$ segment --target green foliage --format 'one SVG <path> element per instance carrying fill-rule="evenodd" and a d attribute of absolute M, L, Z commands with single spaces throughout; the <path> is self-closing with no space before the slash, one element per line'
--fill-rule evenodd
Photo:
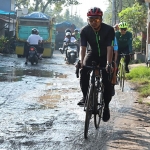
<path fill-rule="evenodd" d="M 142 5 L 140 5 L 137 3 L 136 3 L 131 7 L 129 7 L 123 10 L 119 13 L 119 17 L 121 21 L 126 21 L 129 25 L 129 27 L 131 27 L 133 31 L 133 36 L 136 37 L 137 37 L 137 33 L 142 32 L 140 31 L 145 31 L 146 29 L 147 15 L 147 11 L 146 6 Z"/>
<path fill-rule="evenodd" d="M 133 45 L 133 50 L 136 52 L 140 52 L 141 50 L 141 46 L 142 42 L 141 44 L 142 37 L 140 36 L 138 36 L 133 39 L 132 47 Z"/>
<path fill-rule="evenodd" d="M 3 36 L 1 36 L 0 39 L 0 49 L 1 51 L 4 47 L 5 43 L 7 43 L 7 38 Z"/>
<path fill-rule="evenodd" d="M 80 28 L 84 26 L 85 24 L 82 18 L 76 14 L 72 15 L 70 13 L 68 9 L 66 9 L 65 13 L 61 15 L 59 13 L 56 18 L 56 22 L 60 23 L 59 22 L 67 21 L 72 23 L 76 25 L 76 27 Z"/>
<path fill-rule="evenodd" d="M 129 74 L 126 74 L 126 79 L 131 80 L 137 84 L 138 84 L 137 88 L 138 86 L 137 90 L 139 93 L 141 97 L 146 97 L 150 95 L 150 75 L 149 77 L 150 73 L 150 68 L 142 66 L 139 67 L 138 67 L 131 69 L 131 70 Z"/>
<path fill-rule="evenodd" d="M 150 80 L 150 68 L 149 68 L 145 66 L 146 67 L 142 66 L 137 67 L 132 69 L 131 70 L 129 74 L 126 74 L 126 78 L 132 80 L 130 79 L 135 79 L 133 80 L 138 79 L 140 81 L 148 79 L 146 80 Z"/>
<path fill-rule="evenodd" d="M 29 10 L 29 12 L 38 11 L 40 11 L 52 17 L 55 17 L 56 21 L 56 22 L 60 23 L 58 22 L 68 21 L 74 24 L 78 27 L 80 28 L 81 27 L 85 25 L 84 21 L 83 20 L 80 16 L 77 16 L 77 14 L 73 14 L 71 15 L 68 9 L 66 10 L 64 14 L 61 14 L 62 11 L 64 6 L 74 5 L 78 5 L 79 4 L 78 0 L 36 0 L 32 1 L 32 3 L 26 0 L 16 0 L 16 5 L 19 9 L 22 6 L 28 6 Z M 54 8 L 51 7 L 54 6 Z"/>
<path fill-rule="evenodd" d="M 150 84 L 149 84 L 139 87 L 138 91 L 140 94 L 140 96 L 144 97 L 148 97 L 150 94 Z"/>
<path fill-rule="evenodd" d="M 46 8 L 50 7 L 52 5 L 56 4 L 60 4 L 64 6 L 76 5 L 81 4 L 76 0 L 31 0 L 33 1 L 29 0 L 16 0 L 16 7 L 21 8 L 26 6 L 27 8 L 28 6 L 29 12 L 36 11 L 40 11 L 44 13 L 45 13 Z"/>

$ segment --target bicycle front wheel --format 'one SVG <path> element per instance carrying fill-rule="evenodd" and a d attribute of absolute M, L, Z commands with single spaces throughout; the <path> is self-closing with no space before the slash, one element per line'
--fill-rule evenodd
<path fill-rule="evenodd" d="M 122 89 L 122 77 L 123 69 L 123 65 L 120 65 L 119 75 L 120 81 L 119 80 L 120 89 Z"/>
<path fill-rule="evenodd" d="M 104 103 L 103 102 L 103 90 L 101 86 L 101 89 L 96 89 L 95 87 L 94 94 L 94 110 L 97 110 L 95 111 L 94 112 L 94 122 L 96 130 L 98 128 L 99 128 L 100 123 L 102 116 Z"/>
<path fill-rule="evenodd" d="M 89 90 L 89 92 L 87 98 L 87 103 L 86 112 L 85 121 L 84 134 L 84 138 L 87 138 L 88 134 L 89 125 L 92 114 L 93 106 L 93 86 L 92 84 Z"/>
<path fill-rule="evenodd" d="M 124 86 L 125 74 L 125 67 L 123 65 L 122 74 L 122 81 L 121 85 L 122 85 L 121 89 L 122 93 L 124 90 Z"/>

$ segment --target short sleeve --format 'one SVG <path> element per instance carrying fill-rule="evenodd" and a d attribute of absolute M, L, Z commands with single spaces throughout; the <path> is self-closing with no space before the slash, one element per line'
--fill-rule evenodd
<path fill-rule="evenodd" d="M 80 38 L 81 46 L 87 47 L 87 41 L 85 31 L 82 29 L 80 33 Z"/>
<path fill-rule="evenodd" d="M 110 28 L 108 32 L 108 35 L 106 41 L 107 39 L 107 46 L 113 46 L 113 42 L 115 38 L 115 32 L 113 28 Z"/>

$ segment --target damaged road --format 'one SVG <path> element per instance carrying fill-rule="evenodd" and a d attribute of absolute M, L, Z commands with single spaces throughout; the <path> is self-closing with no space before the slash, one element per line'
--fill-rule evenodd
<path fill-rule="evenodd" d="M 107 123 L 102 122 L 98 130 L 95 129 L 93 119 L 90 124 L 88 139 L 84 140 L 84 128 L 85 112 L 83 111 L 83 107 L 79 107 L 77 103 L 81 98 L 82 96 L 79 85 L 79 79 L 76 78 L 75 71 L 75 66 L 66 64 L 65 65 L 64 56 L 57 51 L 55 51 L 52 58 L 45 58 L 40 61 L 38 65 L 34 65 L 28 64 L 27 67 L 24 63 L 26 58 L 19 58 L 15 55 L 1 55 L 0 58 L 0 128 L 0 150 L 67 150 L 80 150 L 78 149 L 87 150 L 96 150 L 119 149 L 117 150 L 125 149 L 125 143 L 131 142 L 130 138 L 125 137 L 133 133 L 132 131 L 128 132 L 127 126 L 130 126 L 135 117 L 134 112 L 135 108 L 134 108 L 137 95 L 133 88 L 126 81 L 125 86 L 125 91 L 122 93 L 116 85 L 116 94 L 113 98 L 110 104 L 111 118 Z M 134 134 L 133 142 L 136 150 L 139 145 L 136 138 L 136 134 Z M 140 145 L 143 149 L 150 149 L 149 145 L 149 141 L 146 141 L 147 146 L 143 148 L 141 144 Z M 125 120 L 125 115 L 130 118 Z M 135 127 L 138 131 L 141 129 Z M 129 148 L 133 149 L 131 144 Z M 147 130 L 147 135 L 149 134 Z"/>

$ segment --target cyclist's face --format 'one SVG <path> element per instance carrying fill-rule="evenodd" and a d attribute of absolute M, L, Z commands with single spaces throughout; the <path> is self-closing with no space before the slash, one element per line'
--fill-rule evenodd
<path fill-rule="evenodd" d="M 102 18 L 99 16 L 95 17 L 89 17 L 88 20 L 89 24 L 94 28 L 98 28 L 100 25 L 102 21 Z"/>
<path fill-rule="evenodd" d="M 120 32 L 122 35 L 125 34 L 127 29 L 126 28 L 122 28 L 121 27 Z"/>

